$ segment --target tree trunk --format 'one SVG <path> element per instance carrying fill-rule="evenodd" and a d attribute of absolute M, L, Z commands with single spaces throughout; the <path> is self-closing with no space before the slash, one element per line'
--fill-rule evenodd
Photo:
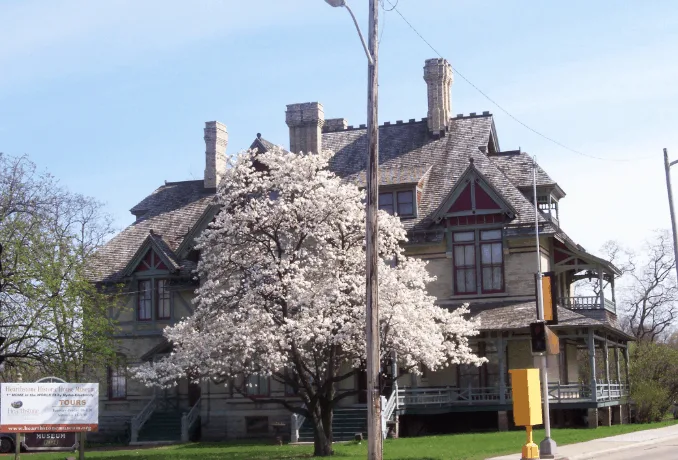
<path fill-rule="evenodd" d="M 330 437 L 326 436 L 327 431 L 323 422 L 324 417 L 319 406 L 311 412 L 312 414 L 314 437 L 314 456 L 319 457 L 329 456 L 333 454 L 332 448 L 331 431 L 331 420 L 330 423 Z"/>

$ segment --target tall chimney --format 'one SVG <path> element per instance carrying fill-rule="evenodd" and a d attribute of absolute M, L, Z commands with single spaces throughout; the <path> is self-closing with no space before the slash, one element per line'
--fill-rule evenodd
<path fill-rule="evenodd" d="M 228 133 L 225 125 L 217 121 L 205 122 L 204 134 L 204 138 L 206 146 L 206 158 L 204 176 L 204 189 L 217 188 L 222 177 L 226 170 L 226 150 L 228 142 Z"/>
<path fill-rule="evenodd" d="M 449 126 L 451 115 L 451 97 L 450 93 L 453 80 L 453 74 L 451 66 L 445 59 L 439 58 L 425 60 L 424 79 L 427 85 L 428 105 L 428 111 L 427 120 L 429 131 L 435 135 L 444 136 Z"/>
<path fill-rule="evenodd" d="M 317 153 L 322 151 L 322 141 L 321 132 L 324 121 L 324 110 L 322 104 L 315 102 L 308 103 L 293 104 L 287 105 L 286 116 L 286 122 L 289 128 L 290 136 L 290 152 L 295 153 L 303 152 L 306 153 Z"/>

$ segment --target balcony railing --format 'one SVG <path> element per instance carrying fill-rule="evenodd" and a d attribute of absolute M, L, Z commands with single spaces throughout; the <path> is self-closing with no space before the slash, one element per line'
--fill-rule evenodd
<path fill-rule="evenodd" d="M 398 389 L 398 407 L 400 411 L 405 411 L 409 408 L 460 406 L 467 405 L 500 404 L 509 404 L 512 400 L 510 387 L 506 387 L 503 398 L 499 387 L 470 387 L 466 388 L 450 387 L 430 387 L 410 388 L 406 387 Z M 619 400 L 628 395 L 628 385 L 617 382 L 596 381 L 594 385 L 594 392 L 591 391 L 591 385 L 581 383 L 569 384 L 549 383 L 549 398 L 551 402 L 558 403 L 585 402 L 595 402 Z"/>
<path fill-rule="evenodd" d="M 571 310 L 602 310 L 600 298 L 599 296 L 575 296 L 573 297 L 562 297 L 558 300 L 560 305 Z M 612 313 L 616 314 L 616 306 L 614 302 L 606 298 L 603 298 L 604 309 Z"/>

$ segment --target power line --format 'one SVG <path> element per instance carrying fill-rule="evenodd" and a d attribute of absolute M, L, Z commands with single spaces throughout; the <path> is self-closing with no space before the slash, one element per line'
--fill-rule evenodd
<path fill-rule="evenodd" d="M 492 98 L 467 78 L 455 67 L 451 66 L 454 72 L 458 75 L 473 88 L 513 120 L 525 128 L 537 135 L 564 149 L 579 155 L 590 158 L 604 161 L 627 162 L 646 160 L 652 159 L 654 157 L 642 157 L 629 159 L 613 158 L 607 158 L 591 155 L 569 147 L 558 141 L 536 130 L 515 116 Z M 441 58 L 445 58 L 404 16 L 397 7 L 398 3 L 394 4 L 389 0 L 385 0 L 393 7 L 388 11 L 395 11 L 422 41 L 434 52 Z"/>

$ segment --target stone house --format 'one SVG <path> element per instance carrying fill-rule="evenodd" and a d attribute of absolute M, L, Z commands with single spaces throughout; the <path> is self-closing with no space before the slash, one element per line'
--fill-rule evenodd
<path fill-rule="evenodd" d="M 379 127 L 380 165 L 380 208 L 399 215 L 408 231 L 407 254 L 428 260 L 428 268 L 438 279 L 428 287 L 440 305 L 450 309 L 469 302 L 472 315 L 481 320 L 481 334 L 472 341 L 475 351 L 489 360 L 483 367 L 453 366 L 437 373 L 423 369 L 422 375 L 402 374 L 384 398 L 386 416 L 396 432 L 407 435 L 473 428 L 507 430 L 511 424 L 510 368 L 537 367 L 530 348 L 529 323 L 536 320 L 535 275 L 539 259 L 542 271 L 555 273 L 559 322 L 554 328 L 560 339 L 560 354 L 548 358 L 549 391 L 553 422 L 560 425 L 621 423 L 627 416 L 628 335 L 619 328 L 615 304 L 614 281 L 621 272 L 609 262 L 592 255 L 565 234 L 557 213 L 565 191 L 542 169 L 536 165 L 538 213 L 533 206 L 533 160 L 521 150 L 501 151 L 493 117 L 489 112 L 452 116 L 450 90 L 454 74 L 445 59 L 426 60 L 424 74 L 428 97 L 428 117 L 385 123 Z M 295 399 L 288 389 L 262 377 L 250 379 L 250 397 L 241 397 L 218 381 L 192 385 L 185 379 L 169 390 L 152 390 L 127 377 L 127 367 L 160 358 L 172 349 L 162 336 L 163 328 L 192 313 L 194 291 L 199 282 L 194 273 L 200 254 L 194 249 L 195 239 L 220 210 L 212 203 L 224 166 L 228 137 L 226 126 L 216 121 L 205 124 L 206 162 L 204 180 L 165 183 L 131 209 L 136 220 L 108 243 L 98 254 L 95 280 L 103 286 L 123 284 L 125 308 L 111 307 L 110 314 L 119 322 L 120 366 L 110 369 L 101 393 L 100 438 L 128 439 L 133 442 L 188 439 L 197 436 L 210 440 L 271 436 L 277 433 L 303 440 L 311 434 L 304 421 L 265 399 L 270 397 Z M 334 151 L 331 169 L 346 180 L 365 185 L 366 126 L 349 126 L 345 118 L 326 119 L 320 103 L 288 104 L 286 114 L 291 151 Z M 361 391 L 336 412 L 335 439 L 350 437 L 364 429 L 366 395 Z M 598 296 L 576 296 L 572 284 L 586 278 L 599 282 Z M 365 389 L 364 376 L 341 384 L 340 390 Z M 250 147 L 265 151 L 273 146 L 258 134 Z M 535 214 L 539 218 L 540 250 L 538 258 L 535 237 Z M 395 365 L 387 370 L 399 375 Z"/>

